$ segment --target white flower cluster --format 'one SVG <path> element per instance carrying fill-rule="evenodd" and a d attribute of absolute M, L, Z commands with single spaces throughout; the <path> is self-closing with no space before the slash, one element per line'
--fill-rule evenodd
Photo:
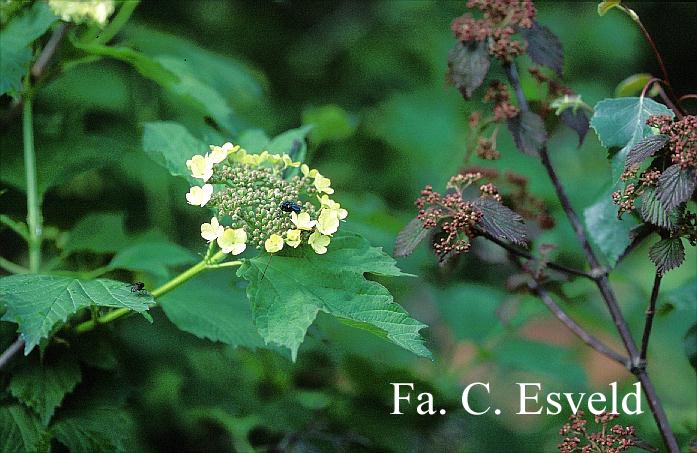
<path fill-rule="evenodd" d="M 277 253 L 286 245 L 295 249 L 305 241 L 318 254 L 325 254 L 332 236 L 338 229 L 341 221 L 347 218 L 348 212 L 328 196 L 334 193 L 330 179 L 323 176 L 318 171 L 298 162 L 294 162 L 289 155 L 270 154 L 266 150 L 259 154 L 251 154 L 236 145 L 227 142 L 222 146 L 210 146 L 211 152 L 204 155 L 195 155 L 185 163 L 193 178 L 203 180 L 203 186 L 192 186 L 186 196 L 188 204 L 205 207 L 214 196 L 214 185 L 207 181 L 212 180 L 220 189 L 217 194 L 219 203 L 224 206 L 234 206 L 234 218 L 238 218 L 238 213 L 246 215 L 244 226 L 257 226 L 251 233 L 254 238 L 263 237 L 259 241 L 268 253 Z M 241 254 L 246 248 L 249 237 L 244 227 L 234 228 L 222 226 L 218 217 L 212 217 L 210 223 L 201 224 L 201 236 L 208 242 L 215 241 L 224 253 Z M 272 210 L 267 207 L 260 207 L 259 198 L 236 186 L 236 181 L 245 181 L 247 189 L 251 178 L 253 186 L 257 186 L 278 197 L 283 197 L 287 193 L 307 195 L 309 199 L 316 199 L 316 203 L 306 203 L 304 207 L 292 200 L 285 200 Z M 300 167 L 301 176 L 294 177 L 290 183 L 282 179 L 283 172 L 290 167 Z M 259 224 L 273 231 L 263 232 L 258 229 Z M 260 218 L 249 219 L 249 214 L 258 213 Z M 217 181 L 213 174 L 221 175 Z M 243 200 L 233 200 L 234 196 Z"/>

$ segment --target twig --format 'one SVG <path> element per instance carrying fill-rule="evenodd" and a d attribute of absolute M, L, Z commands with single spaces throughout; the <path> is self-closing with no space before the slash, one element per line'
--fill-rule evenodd
<path fill-rule="evenodd" d="M 60 23 L 54 30 L 46 45 L 34 64 L 31 69 L 31 74 L 34 79 L 40 78 L 43 74 L 48 65 L 52 59 L 67 30 L 66 24 Z"/>
<path fill-rule="evenodd" d="M 524 250 L 520 249 L 487 233 L 481 233 L 481 236 L 487 239 L 505 249 L 510 253 L 517 256 L 530 260 L 536 259 L 536 257 Z M 593 280 L 595 279 L 594 276 L 586 272 L 559 264 L 553 262 L 549 262 L 545 264 L 550 268 L 570 275 L 587 278 Z"/>
<path fill-rule="evenodd" d="M 60 23 L 53 31 L 51 36 L 30 71 L 31 75 L 35 80 L 39 80 L 43 76 L 60 44 L 65 35 L 68 28 L 66 24 Z M 2 119 L 2 128 L 6 127 L 22 110 L 23 102 L 23 98 L 19 97 L 15 99 Z"/>
<path fill-rule="evenodd" d="M 669 97 L 678 100 L 674 93 L 669 78 L 668 73 L 660 53 L 654 41 L 637 14 L 632 10 L 621 4 L 620 8 L 624 10 L 639 27 L 642 33 L 652 49 L 661 70 L 663 77 L 663 81 L 667 89 Z M 676 105 L 670 102 L 671 108 L 676 114 L 680 120 L 684 114 L 679 105 Z"/>
<path fill-rule="evenodd" d="M 645 362 L 646 360 L 648 347 L 656 306 L 657 299 L 659 293 L 662 276 L 657 271 L 654 281 L 649 303 L 646 313 L 646 320 L 642 338 L 640 355 L 640 359 Z"/>
<path fill-rule="evenodd" d="M 15 355 L 21 351 L 24 345 L 24 340 L 19 337 L 0 355 L 0 370 L 4 368 L 12 359 Z"/>
<path fill-rule="evenodd" d="M 611 349 L 601 341 L 589 333 L 566 313 L 554 300 L 550 294 L 541 286 L 541 281 L 528 271 L 527 271 L 517 257 L 513 257 L 513 261 L 519 269 L 527 272 L 530 276 L 531 280 L 528 284 L 530 291 L 537 296 L 560 322 L 561 322 L 579 338 L 590 347 L 626 368 L 629 363 L 628 358 L 625 357 Z"/>

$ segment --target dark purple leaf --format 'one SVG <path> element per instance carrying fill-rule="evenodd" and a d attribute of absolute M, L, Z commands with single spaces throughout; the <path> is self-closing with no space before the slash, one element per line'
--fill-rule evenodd
<path fill-rule="evenodd" d="M 675 164 L 667 168 L 661 175 L 658 182 L 656 193 L 658 199 L 666 210 L 670 210 L 682 203 L 688 200 L 697 186 L 697 173 L 688 169 L 682 169 L 679 165 Z"/>
<path fill-rule="evenodd" d="M 652 262 L 656 265 L 657 271 L 660 275 L 662 275 L 671 270 L 680 266 L 684 260 L 685 252 L 682 240 L 678 237 L 674 238 L 665 238 L 653 245 L 649 251 L 649 256 Z"/>
<path fill-rule="evenodd" d="M 563 59 L 563 51 L 561 43 L 556 35 L 550 29 L 545 26 L 541 25 L 535 21 L 531 29 L 521 28 L 518 30 L 528 43 L 527 52 L 531 59 L 534 63 L 546 66 L 554 70 L 560 77 L 562 73 Z"/>
<path fill-rule="evenodd" d="M 516 116 L 508 121 L 508 127 L 510 132 L 517 147 L 526 154 L 533 156 L 538 156 L 541 149 L 547 138 L 543 120 L 535 113 L 528 111 L 522 111 Z"/>
<path fill-rule="evenodd" d="M 487 42 L 483 42 L 465 43 L 459 42 L 449 51 L 447 77 L 449 82 L 457 88 L 465 99 L 469 99 L 473 93 L 483 82 L 488 72 L 490 65 Z"/>
<path fill-rule="evenodd" d="M 579 137 L 579 147 L 583 142 L 585 137 L 589 129 L 589 120 L 584 111 L 579 109 L 574 112 L 573 109 L 564 109 L 560 115 L 561 121 L 568 127 L 575 131 Z"/>
<path fill-rule="evenodd" d="M 482 217 L 477 225 L 482 231 L 502 240 L 508 240 L 519 245 L 523 245 L 527 243 L 526 229 L 521 216 L 507 207 L 495 200 L 490 198 L 478 198 L 471 203 L 482 213 Z"/>
<path fill-rule="evenodd" d="M 419 219 L 415 218 L 410 221 L 398 235 L 395 243 L 394 254 L 395 257 L 401 257 L 410 255 L 424 238 L 428 235 L 429 230 L 425 229 L 422 222 Z"/>
<path fill-rule="evenodd" d="M 641 197 L 640 202 L 640 214 L 643 220 L 664 229 L 675 229 L 675 223 L 677 220 L 677 212 L 675 208 L 669 211 L 664 209 L 660 201 L 656 197 L 654 188 L 647 188 Z"/>
<path fill-rule="evenodd" d="M 644 160 L 662 148 L 666 143 L 668 139 L 668 135 L 652 135 L 643 138 L 632 147 L 628 152 L 625 164 L 625 169 L 629 168 L 635 165 L 641 164 Z"/>

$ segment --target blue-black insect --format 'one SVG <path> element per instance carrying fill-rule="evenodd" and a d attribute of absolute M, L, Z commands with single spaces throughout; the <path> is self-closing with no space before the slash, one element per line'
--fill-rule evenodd
<path fill-rule="evenodd" d="M 286 200 L 281 203 L 279 207 L 282 211 L 287 212 L 292 212 L 299 213 L 303 209 L 302 208 L 298 203 L 291 201 Z"/>

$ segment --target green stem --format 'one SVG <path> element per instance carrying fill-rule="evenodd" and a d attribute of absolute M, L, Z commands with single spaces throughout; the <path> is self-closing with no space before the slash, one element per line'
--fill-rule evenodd
<path fill-rule="evenodd" d="M 233 261 L 226 263 L 219 264 L 227 255 L 221 251 L 219 251 L 208 260 L 205 259 L 183 272 L 161 286 L 153 290 L 150 294 L 155 298 L 159 297 L 165 294 L 179 286 L 203 271 L 209 269 L 214 269 L 222 267 L 238 266 L 242 264 L 242 261 Z M 133 312 L 127 308 L 119 308 L 97 318 L 82 322 L 75 327 L 74 331 L 79 334 L 93 330 L 99 325 L 111 322 Z"/>
<path fill-rule="evenodd" d="M 116 35 L 127 22 L 135 9 L 141 0 L 125 0 L 118 12 L 106 28 L 94 39 L 94 43 L 101 44 L 106 44 Z"/>
<path fill-rule="evenodd" d="M 8 272 L 15 274 L 21 274 L 30 273 L 29 269 L 26 268 L 11 261 L 4 258 L 4 257 L 0 256 L 0 267 Z"/>
<path fill-rule="evenodd" d="M 32 273 L 38 273 L 41 262 L 42 219 L 41 212 L 41 198 L 38 190 L 33 128 L 33 103 L 31 89 L 30 75 L 25 76 L 25 84 L 23 96 L 24 100 L 23 107 L 23 135 L 24 157 L 27 197 L 27 213 L 29 260 L 29 268 Z"/>

